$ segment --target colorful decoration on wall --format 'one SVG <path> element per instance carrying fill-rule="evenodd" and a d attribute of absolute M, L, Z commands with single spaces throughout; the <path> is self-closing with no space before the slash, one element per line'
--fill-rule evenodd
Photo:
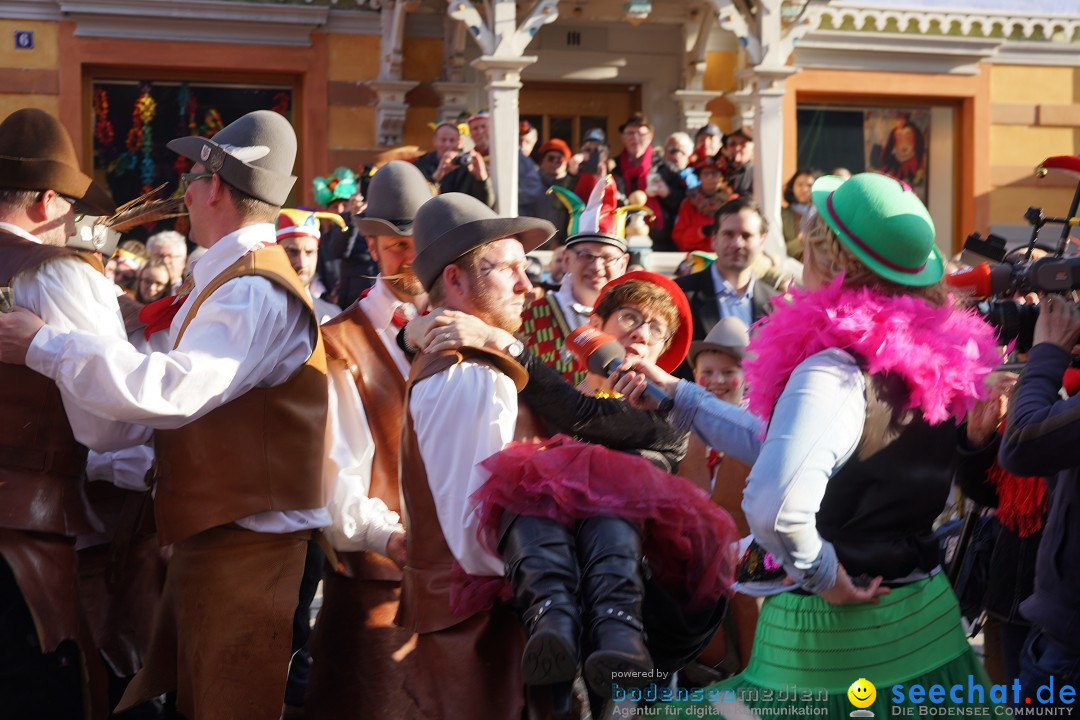
<path fill-rule="evenodd" d="M 95 117 L 95 138 L 99 148 L 107 148 L 112 145 L 115 138 L 114 128 L 108 116 L 109 110 L 108 96 L 104 89 L 97 89 L 94 94 L 93 106 Z"/>

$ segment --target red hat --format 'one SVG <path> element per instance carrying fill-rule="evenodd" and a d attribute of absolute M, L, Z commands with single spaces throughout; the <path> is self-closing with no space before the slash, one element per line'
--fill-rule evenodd
<path fill-rule="evenodd" d="M 656 365 L 670 374 L 685 360 L 690 347 L 692 334 L 692 316 L 687 299 L 682 289 L 671 279 L 666 276 L 648 271 L 634 271 L 625 274 L 607 283 L 602 289 L 594 307 L 598 305 L 608 290 L 631 280 L 636 280 L 651 283 L 665 290 L 675 305 L 679 316 L 679 327 L 672 338 L 668 347 L 657 359 Z"/>
<path fill-rule="evenodd" d="M 561 153 L 567 161 L 571 157 L 572 153 L 566 142 L 558 138 L 553 138 L 542 144 L 538 150 L 538 156 L 542 158 L 549 152 L 554 151 Z"/>

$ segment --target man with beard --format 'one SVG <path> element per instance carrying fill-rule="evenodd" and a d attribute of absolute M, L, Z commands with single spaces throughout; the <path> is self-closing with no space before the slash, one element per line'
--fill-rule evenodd
<path fill-rule="evenodd" d="M 339 566 L 325 572 L 322 607 L 310 642 L 312 665 L 305 708 L 306 717 L 399 719 L 416 717 L 404 692 L 404 680 L 411 672 L 410 631 L 394 626 L 405 556 L 405 535 L 400 516 L 398 453 L 408 361 L 395 341 L 399 330 L 425 302 L 424 289 L 411 268 L 415 254 L 411 235 L 414 216 L 432 194 L 421 172 L 409 162 L 393 161 L 378 170 L 370 182 L 367 213 L 356 222 L 381 270 L 375 284 L 359 301 L 323 327 L 329 361 L 330 397 L 329 446 L 325 474 L 333 490 L 330 506 L 332 525 L 324 531 L 338 554 Z"/>
<path fill-rule="evenodd" d="M 519 419 L 517 394 L 528 375 L 512 356 L 524 350 L 517 342 L 505 353 L 469 347 L 416 356 L 406 388 L 406 412 L 401 440 L 400 480 L 410 526 L 424 532 L 409 531 L 399 618 L 405 629 L 418 633 L 408 691 L 425 719 L 459 718 L 520 719 L 524 705 L 520 661 L 524 639 L 519 617 L 501 605 L 486 613 L 456 614 L 450 596 L 458 591 L 482 591 L 485 582 L 497 589 L 505 572 L 502 558 L 478 542 L 476 506 L 471 497 L 488 476 L 478 464 L 513 440 Z M 449 193 L 430 200 L 418 211 L 413 234 L 417 252 L 414 267 L 433 305 L 472 314 L 489 325 L 513 332 L 520 326 L 525 293 L 530 289 L 525 253 L 539 247 L 554 234 L 554 225 L 536 218 L 501 218 L 473 197 Z M 461 583 L 461 568 L 479 582 Z"/>
<path fill-rule="evenodd" d="M 522 335 L 526 346 L 534 352 L 542 362 L 559 372 L 575 386 L 584 379 L 587 370 L 575 356 L 567 356 L 564 352 L 565 338 L 573 331 L 586 324 L 602 288 L 610 281 L 625 274 L 629 259 L 626 240 L 615 231 L 614 207 L 599 207 L 582 213 L 576 233 L 567 239 L 564 260 L 565 273 L 558 290 L 549 292 L 526 307 L 522 315 Z"/>

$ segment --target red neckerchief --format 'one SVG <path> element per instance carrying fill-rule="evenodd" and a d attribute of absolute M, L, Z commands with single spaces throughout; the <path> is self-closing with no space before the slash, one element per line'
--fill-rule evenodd
<path fill-rule="evenodd" d="M 999 501 L 996 514 L 1003 525 L 1016 533 L 1020 537 L 1027 537 L 1041 529 L 1047 509 L 1048 499 L 1048 491 L 1044 477 L 1033 476 L 1017 476 L 1003 469 L 996 459 L 987 474 L 987 478 L 995 487 Z M 1063 386 L 1070 398 L 1080 390 L 1080 369 L 1068 368 L 1064 373 Z"/>
<path fill-rule="evenodd" d="M 624 150 L 618 158 L 619 171 L 625 182 L 625 192 L 627 196 L 635 190 L 645 190 L 647 183 L 647 177 L 652 165 L 652 147 L 647 147 L 644 154 L 636 164 L 630 160 L 628 153 Z"/>
<path fill-rule="evenodd" d="M 716 450 L 712 448 L 709 448 L 707 462 L 708 473 L 710 477 L 714 474 L 715 470 L 722 461 L 724 456 Z"/>
<path fill-rule="evenodd" d="M 145 324 L 144 336 L 148 341 L 154 333 L 169 329 L 175 316 L 186 301 L 194 288 L 193 274 L 181 286 L 176 295 L 159 299 L 146 305 L 139 310 L 138 317 L 139 321 Z M 277 243 L 263 241 L 246 252 L 242 257 L 257 250 L 272 246 Z"/>

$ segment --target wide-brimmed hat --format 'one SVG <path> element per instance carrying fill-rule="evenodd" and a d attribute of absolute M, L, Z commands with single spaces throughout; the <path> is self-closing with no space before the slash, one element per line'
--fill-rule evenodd
<path fill-rule="evenodd" d="M 606 293 L 611 289 L 632 280 L 642 281 L 654 284 L 665 290 L 675 305 L 679 316 L 679 327 L 673 336 L 667 348 L 656 361 L 656 365 L 667 372 L 673 372 L 685 359 L 691 343 L 692 331 L 692 316 L 688 301 L 682 289 L 671 279 L 666 276 L 648 271 L 632 271 L 612 280 L 603 287 L 594 306 L 594 311 Z"/>
<path fill-rule="evenodd" d="M 410 162 L 393 161 L 379 168 L 372 177 L 367 192 L 367 207 L 363 217 L 355 218 L 354 223 L 362 234 L 374 236 L 383 235 L 406 237 L 411 235 L 415 218 L 421 206 L 432 198 L 431 188 L 420 170 Z"/>
<path fill-rule="evenodd" d="M 413 262 L 413 270 L 428 292 L 445 267 L 472 249 L 496 240 L 513 237 L 521 243 L 525 252 L 530 252 L 547 242 L 556 232 L 555 225 L 545 220 L 528 217 L 505 218 L 499 216 L 485 204 L 472 196 L 461 193 L 446 193 L 430 199 L 417 211 L 413 227 L 413 239 L 416 256 Z"/>
<path fill-rule="evenodd" d="M 279 207 L 285 203 L 296 179 L 292 174 L 297 144 L 295 132 L 288 120 L 278 113 L 268 110 L 259 110 L 244 115 L 217 132 L 212 139 L 196 136 L 183 137 L 170 141 L 166 147 L 195 163 L 201 163 L 208 172 L 216 173 L 231 186 L 255 198 Z"/>
<path fill-rule="evenodd" d="M 51 114 L 35 108 L 27 108 L 13 112 L 0 125 L 0 187 L 16 190 L 52 190 L 58 194 L 75 200 L 75 212 L 97 216 L 112 216 L 116 211 L 116 206 L 105 190 L 80 170 L 73 143 L 66 129 Z"/>
<path fill-rule="evenodd" d="M 741 362 L 749 342 L 748 328 L 741 319 L 734 317 L 725 317 L 720 320 L 709 332 L 703 341 L 693 341 L 690 345 L 688 359 L 691 366 L 695 364 L 698 355 L 703 352 L 718 352 L 728 355 L 737 361 Z"/>
<path fill-rule="evenodd" d="M 814 182 L 811 193 L 813 205 L 844 246 L 872 271 L 888 281 L 908 286 L 925 286 L 938 282 L 944 274 L 944 262 L 935 244 L 935 227 L 927 209 L 906 183 L 879 173 L 861 173 L 845 181 L 837 176 L 823 176 Z"/>

